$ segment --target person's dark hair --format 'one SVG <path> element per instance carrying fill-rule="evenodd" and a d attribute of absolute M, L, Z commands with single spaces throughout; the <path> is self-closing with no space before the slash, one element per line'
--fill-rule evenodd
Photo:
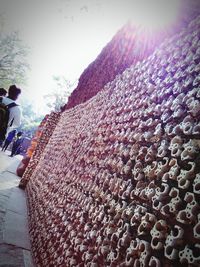
<path fill-rule="evenodd" d="M 14 100 L 16 100 L 17 99 L 19 94 L 21 93 L 21 89 L 17 88 L 16 85 L 11 85 L 9 88 L 8 93 L 8 97 Z"/>
<path fill-rule="evenodd" d="M 6 96 L 7 92 L 4 88 L 0 88 L 0 96 Z"/>
<path fill-rule="evenodd" d="M 22 136 L 23 132 L 18 132 L 17 135 L 18 137 Z"/>

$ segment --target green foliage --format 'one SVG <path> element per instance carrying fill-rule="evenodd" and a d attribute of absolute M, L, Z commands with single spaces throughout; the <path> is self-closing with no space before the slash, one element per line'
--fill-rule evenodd
<path fill-rule="evenodd" d="M 23 99 L 21 102 L 22 116 L 22 121 L 21 126 L 17 129 L 24 132 L 23 133 L 27 136 L 31 137 L 35 134 L 34 133 L 38 127 L 44 116 L 42 115 L 38 116 L 34 111 L 34 109 L 32 105 L 27 99 Z"/>
<path fill-rule="evenodd" d="M 28 48 L 23 45 L 21 40 L 20 40 L 17 32 L 15 32 L 7 35 L 3 34 L 0 34 L 0 86 L 6 88 L 7 88 L 12 84 L 24 84 L 26 80 L 26 75 L 29 68 L 29 66 L 27 63 Z"/>
<path fill-rule="evenodd" d="M 53 91 L 49 94 L 44 96 L 44 99 L 48 108 L 52 111 L 56 111 L 56 112 L 60 111 L 60 108 L 67 103 L 67 100 L 72 91 L 74 87 L 75 83 L 71 83 L 71 82 L 67 80 L 63 77 L 54 76 L 53 78 L 56 84 L 56 85 Z"/>

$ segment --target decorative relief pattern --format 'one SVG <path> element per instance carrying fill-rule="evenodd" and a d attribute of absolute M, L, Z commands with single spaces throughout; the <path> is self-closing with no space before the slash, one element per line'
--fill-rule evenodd
<path fill-rule="evenodd" d="M 35 261 L 38 266 L 81 266 L 91 267 L 104 266 L 132 266 L 137 267 L 182 266 L 200 266 L 200 119 L 200 17 L 196 17 L 183 31 L 166 41 L 147 59 L 127 69 L 110 82 L 94 97 L 88 101 L 62 113 L 59 121 L 28 183 L 27 190 L 30 214 L 30 231 Z"/>

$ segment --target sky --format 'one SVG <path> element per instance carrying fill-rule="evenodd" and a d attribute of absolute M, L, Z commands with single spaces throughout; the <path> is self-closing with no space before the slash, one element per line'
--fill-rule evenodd
<path fill-rule="evenodd" d="M 7 32 L 18 30 L 23 42 L 30 47 L 30 53 L 28 59 L 31 69 L 28 75 L 27 85 L 22 87 L 24 94 L 33 101 L 38 113 L 45 112 L 43 96 L 47 94 L 55 88 L 55 83 L 52 76 L 62 76 L 72 83 L 76 82 L 84 70 L 98 55 L 105 46 L 112 38 L 116 33 L 128 20 L 133 19 L 137 23 L 145 23 L 148 25 L 150 19 L 157 26 L 157 17 L 163 22 L 167 21 L 174 13 L 178 0 L 148 0 L 144 1 L 130 0 L 33 0 L 0 0 L 0 13 L 5 17 L 5 26 L 4 30 Z"/>

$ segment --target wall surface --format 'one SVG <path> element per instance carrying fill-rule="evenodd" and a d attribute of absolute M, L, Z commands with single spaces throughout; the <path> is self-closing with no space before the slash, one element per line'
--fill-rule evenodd
<path fill-rule="evenodd" d="M 114 79 L 116 75 L 120 74 L 127 68 L 134 64 L 143 60 L 153 53 L 156 47 L 162 43 L 164 39 L 169 37 L 180 31 L 183 28 L 188 25 L 189 21 L 199 13 L 200 7 L 200 0 L 181 0 L 179 3 L 178 13 L 176 21 L 164 29 L 160 28 L 154 29 L 154 31 L 148 30 L 141 26 L 136 26 L 132 23 L 127 23 L 123 28 L 118 31 L 112 39 L 102 50 L 98 56 L 84 71 L 79 78 L 78 85 L 69 98 L 67 103 L 64 109 L 68 109 L 85 102 L 97 94 L 106 84 Z"/>
<path fill-rule="evenodd" d="M 86 102 L 63 112 L 57 125 L 49 141 L 44 150 L 27 186 L 30 230 L 34 256 L 37 266 L 89 266 L 93 267 L 100 266 L 200 266 L 200 160 L 199 156 L 200 148 L 200 16 L 178 34 L 167 40 L 150 56 L 145 60 L 128 68 L 105 86 L 103 90 Z"/>
<path fill-rule="evenodd" d="M 18 171 L 23 175 L 21 181 L 20 179 L 19 187 L 24 189 L 26 186 L 29 180 L 39 161 L 43 151 L 45 148 L 54 130 L 58 122 L 60 117 L 60 113 L 58 112 L 51 112 L 50 114 L 46 115 L 37 130 L 29 148 L 27 152 L 27 156 L 23 159 L 21 163 L 18 167 L 19 169 Z M 23 166 L 23 160 L 25 164 L 27 158 L 28 158 L 27 162 L 28 163 Z M 21 166 L 24 170 L 20 170 Z M 22 175 L 17 174 L 20 176 Z"/>

